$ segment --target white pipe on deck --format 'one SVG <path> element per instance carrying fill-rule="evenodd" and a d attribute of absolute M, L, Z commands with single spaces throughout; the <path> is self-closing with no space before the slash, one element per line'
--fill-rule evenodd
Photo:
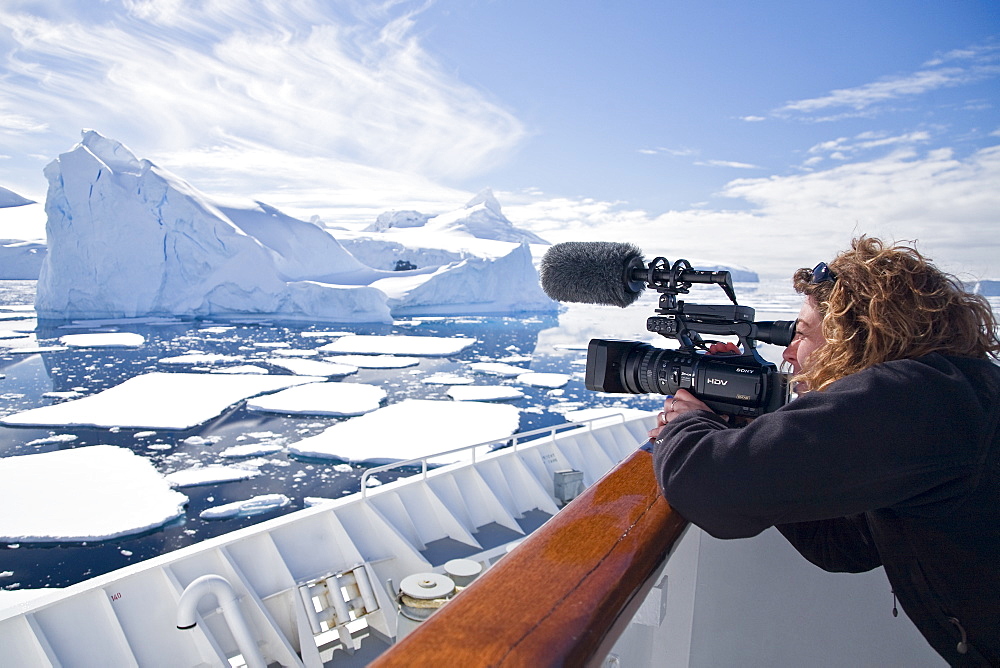
<path fill-rule="evenodd" d="M 231 584 L 222 576 L 211 574 L 199 577 L 190 583 L 183 592 L 178 603 L 177 620 L 177 628 L 183 630 L 195 627 L 197 623 L 197 607 L 200 600 L 206 595 L 213 595 L 221 609 L 248 668 L 266 668 L 266 662 L 239 606 L 236 593 Z"/>

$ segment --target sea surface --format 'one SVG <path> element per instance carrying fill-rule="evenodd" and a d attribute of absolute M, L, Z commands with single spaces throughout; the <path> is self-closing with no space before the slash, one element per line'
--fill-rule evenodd
<path fill-rule="evenodd" d="M 412 398 L 448 400 L 446 386 L 420 382 L 434 373 L 452 373 L 472 378 L 475 384 L 492 385 L 514 382 L 469 371 L 469 362 L 510 360 L 533 371 L 571 374 L 571 381 L 559 389 L 519 386 L 526 396 L 511 403 L 521 409 L 520 432 L 566 422 L 565 412 L 577 409 L 618 406 L 658 411 L 663 399 L 660 395 L 612 395 L 588 391 L 583 384 L 587 342 L 592 338 L 614 338 L 650 342 L 658 338 L 645 330 L 646 317 L 655 314 L 656 293 L 647 294 L 629 308 L 572 304 L 557 313 L 409 319 L 391 324 L 344 325 L 319 322 L 229 321 L 187 321 L 156 325 L 144 324 L 38 323 L 33 319 L 34 281 L 0 281 L 0 330 L 32 332 L 39 346 L 55 345 L 64 334 L 106 331 L 135 332 L 145 337 L 145 345 L 137 349 L 72 349 L 26 354 L 0 346 L 0 416 L 69 399 L 43 395 L 66 392 L 88 396 L 150 371 L 210 371 L 209 367 L 164 366 L 158 360 L 195 351 L 239 357 L 244 364 L 254 364 L 275 351 L 266 344 L 290 344 L 292 348 L 316 348 L 334 339 L 302 334 L 333 331 L 385 335 L 397 334 L 476 338 L 478 344 L 447 358 L 422 358 L 417 367 L 389 370 L 362 369 L 340 381 L 377 384 L 389 393 L 384 405 Z M 282 446 L 319 433 L 344 418 L 256 413 L 237 405 L 213 420 L 189 430 L 100 429 L 81 427 L 33 428 L 0 427 L 0 458 L 101 444 L 119 445 L 145 456 L 164 474 L 194 466 L 217 464 L 251 466 L 261 474 L 248 480 L 182 488 L 189 501 L 184 517 L 153 532 L 111 540 L 86 543 L 0 544 L 0 589 L 61 587 L 304 507 L 306 497 L 338 498 L 358 491 L 365 467 L 336 460 L 303 458 L 279 451 L 245 460 L 222 458 L 219 453 L 234 445 Z M 736 284 L 740 303 L 757 308 L 757 320 L 794 320 L 801 301 L 786 282 Z M 207 521 L 198 516 L 204 509 L 261 495 L 281 493 L 291 498 L 291 504 L 256 516 Z M 728 302 L 720 290 L 696 285 L 687 303 L 722 304 Z M 760 345 L 763 357 L 780 363 L 780 347 Z M 400 469 L 377 477 L 385 483 L 412 470 Z M 372 437 L 373 453 L 377 448 L 379 434 Z"/>

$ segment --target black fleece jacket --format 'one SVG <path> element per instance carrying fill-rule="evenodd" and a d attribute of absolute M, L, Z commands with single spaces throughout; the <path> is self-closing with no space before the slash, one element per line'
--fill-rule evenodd
<path fill-rule="evenodd" d="M 668 503 L 688 520 L 719 538 L 749 537 L 775 525 L 803 556 L 828 571 L 862 572 L 883 565 L 900 604 L 930 644 L 952 665 L 1000 665 L 1000 367 L 990 361 L 936 355 L 885 363 L 841 379 L 823 391 L 808 393 L 740 429 L 731 428 L 714 413 L 696 411 L 684 414 L 665 427 L 653 444 L 655 473 Z"/>

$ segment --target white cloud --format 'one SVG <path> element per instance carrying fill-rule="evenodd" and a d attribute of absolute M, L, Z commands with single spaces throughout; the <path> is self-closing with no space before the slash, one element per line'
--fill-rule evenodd
<path fill-rule="evenodd" d="M 701 166 L 721 167 L 741 169 L 762 169 L 758 166 L 753 164 L 732 161 L 716 160 L 707 160 L 705 161 L 698 161 L 693 164 Z"/>
<path fill-rule="evenodd" d="M 10 6 L 0 8 L 0 22 L 7 30 L 3 100 L 9 109 L 32 109 L 33 118 L 0 112 L 0 137 L 53 128 L 55 152 L 69 149 L 66 139 L 88 126 L 135 146 L 145 155 L 159 155 L 193 146 L 225 146 L 234 151 L 251 138 L 257 146 L 310 157 L 330 156 L 380 169 L 421 174 L 430 179 L 473 176 L 503 160 L 526 134 L 519 120 L 478 91 L 441 69 L 411 33 L 416 2 L 330 3 L 319 1 L 248 3 L 231 0 L 129 0 L 125 12 L 110 5 L 82 8 L 71 2 L 44 17 Z M 38 149 L 38 136 L 19 145 Z"/>
<path fill-rule="evenodd" d="M 995 213 L 1000 210 L 1000 147 L 991 147 L 959 160 L 946 148 L 919 154 L 912 150 L 901 150 L 875 160 L 847 164 L 806 174 L 738 179 L 727 184 L 721 195 L 753 205 L 751 210 L 697 209 L 670 211 L 656 216 L 611 202 L 527 198 L 504 194 L 505 212 L 514 223 L 531 229 L 550 241 L 630 241 L 643 248 L 648 258 L 660 253 L 675 260 L 678 256 L 742 264 L 770 277 L 788 277 L 796 268 L 813 265 L 847 247 L 852 237 L 865 232 L 891 240 L 917 240 L 918 247 L 948 271 L 982 277 L 1000 277 L 1000 224 Z"/>
<path fill-rule="evenodd" d="M 868 131 L 858 134 L 852 138 L 842 137 L 817 144 L 809 148 L 807 152 L 811 157 L 804 163 L 808 166 L 816 164 L 825 155 L 831 159 L 845 160 L 862 152 L 883 148 L 906 148 L 929 143 L 932 135 L 926 131 L 917 131 L 896 135 L 889 135 L 888 133 Z"/>
<path fill-rule="evenodd" d="M 830 109 L 846 108 L 853 111 L 814 120 L 834 120 L 871 112 L 873 107 L 897 99 L 917 96 L 944 88 L 967 84 L 1000 76 L 1000 49 L 993 47 L 973 47 L 966 49 L 953 51 L 925 64 L 925 68 L 915 72 L 888 77 L 872 82 L 853 87 L 834 90 L 823 96 L 792 101 L 773 111 L 775 116 L 807 115 Z"/>

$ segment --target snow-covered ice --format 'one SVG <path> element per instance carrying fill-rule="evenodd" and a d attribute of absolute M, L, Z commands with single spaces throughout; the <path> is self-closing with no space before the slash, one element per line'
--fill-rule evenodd
<path fill-rule="evenodd" d="M 526 373 L 528 369 L 502 362 L 474 362 L 469 365 L 470 369 L 478 373 L 486 374 L 504 377 L 514 377 Z"/>
<path fill-rule="evenodd" d="M 398 369 L 410 367 L 418 365 L 420 361 L 417 357 L 397 355 L 389 355 L 385 354 L 375 355 L 345 355 L 328 358 L 331 361 L 343 364 L 353 365 L 360 368 L 375 369 Z"/>
<path fill-rule="evenodd" d="M 526 385 L 548 388 L 558 388 L 562 387 L 568 383 L 571 375 L 559 373 L 549 373 L 529 372 L 516 376 L 516 382 Z"/>
<path fill-rule="evenodd" d="M 243 444 L 229 447 L 219 453 L 220 457 L 233 459 L 240 458 L 258 457 L 277 453 L 284 449 L 284 445 L 273 442 L 266 442 L 262 443 Z"/>
<path fill-rule="evenodd" d="M 140 334 L 125 332 L 112 333 L 70 334 L 58 338 L 61 344 L 71 348 L 139 348 L 145 344 L 145 338 Z"/>
<path fill-rule="evenodd" d="M 290 504 L 291 500 L 283 494 L 267 494 L 253 497 L 249 499 L 211 507 L 202 511 L 199 515 L 202 519 L 223 519 L 240 516 L 245 517 L 260 514 L 284 507 Z"/>
<path fill-rule="evenodd" d="M 389 354 L 435 357 L 454 355 L 477 343 L 477 339 L 471 338 L 403 335 L 353 335 L 342 337 L 318 349 L 320 353 Z"/>
<path fill-rule="evenodd" d="M 188 487 L 230 482 L 249 479 L 260 475 L 259 471 L 233 466 L 206 466 L 202 467 L 194 467 L 173 472 L 165 476 L 168 483 L 176 487 Z"/>
<path fill-rule="evenodd" d="M 495 401 L 514 400 L 523 398 L 524 394 L 521 390 L 510 386 L 485 386 L 481 385 L 473 386 L 458 386 L 450 387 L 446 395 L 457 401 Z"/>
<path fill-rule="evenodd" d="M 0 423 L 15 426 L 79 425 L 101 427 L 125 427 L 149 429 L 187 429 L 203 423 L 217 416 L 230 406 L 249 397 L 295 385 L 326 380 L 317 377 L 280 375 L 240 375 L 169 373 L 155 372 L 134 377 L 116 386 L 93 395 L 53 405 L 31 409 L 0 418 Z"/>
<path fill-rule="evenodd" d="M 325 377 L 343 377 L 357 373 L 358 365 L 328 361 L 305 359 L 268 358 L 264 360 L 267 364 L 284 369 L 294 374 Z"/>
<path fill-rule="evenodd" d="M 436 373 L 421 380 L 422 383 L 427 384 L 452 385 L 468 385 L 474 383 L 474 379 L 467 377 L 449 373 Z"/>
<path fill-rule="evenodd" d="M 474 402 L 434 401 L 410 399 L 346 421 L 330 427 L 320 434 L 288 445 L 289 452 L 305 456 L 340 459 L 348 462 L 381 463 L 413 459 L 509 436 L 518 429 L 520 411 L 512 405 Z M 461 460 L 460 452 L 435 460 L 435 464 Z"/>
<path fill-rule="evenodd" d="M 356 416 L 377 410 L 388 394 L 381 388 L 370 384 L 356 383 L 324 382 L 293 387 L 271 394 L 249 399 L 247 405 L 248 410 L 285 414 L 339 416 L 337 417 Z"/>
<path fill-rule="evenodd" d="M 0 542 L 71 542 L 105 540 L 154 529 L 182 515 L 188 497 L 172 489 L 150 461 L 126 448 L 107 445 L 106 444 L 28 455 L 0 458 L 0 507 L 7 509 L 0 516 Z"/>
<path fill-rule="evenodd" d="M 158 360 L 158 364 L 169 365 L 204 365 L 227 364 L 241 362 L 243 358 L 230 355 L 211 353 L 212 354 L 200 353 L 186 353 L 186 354 L 164 357 Z"/>

